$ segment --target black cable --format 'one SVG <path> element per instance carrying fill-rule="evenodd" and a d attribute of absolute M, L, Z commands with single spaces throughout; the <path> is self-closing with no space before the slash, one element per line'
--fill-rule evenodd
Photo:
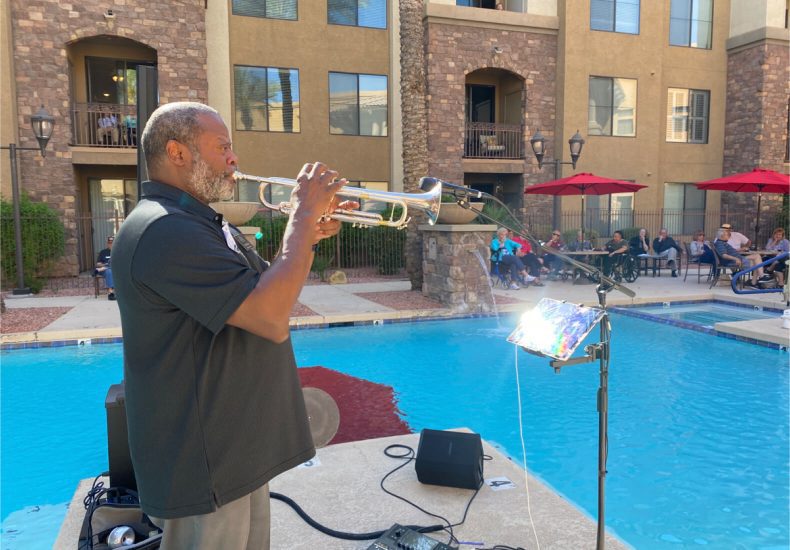
<path fill-rule="evenodd" d="M 270 492 L 270 498 L 283 502 L 288 505 L 307 523 L 312 527 L 327 535 L 337 538 L 347 540 L 372 540 L 380 537 L 387 531 L 384 530 L 366 533 L 349 533 L 335 530 L 327 527 L 319 523 L 311 517 L 292 499 L 282 494 L 274 492 Z M 426 527 L 411 525 L 406 527 L 415 531 L 422 532 L 432 532 L 444 529 L 442 525 L 435 525 Z"/>

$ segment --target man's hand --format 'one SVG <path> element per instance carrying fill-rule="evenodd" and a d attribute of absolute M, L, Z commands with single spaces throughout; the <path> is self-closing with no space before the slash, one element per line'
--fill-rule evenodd
<path fill-rule="evenodd" d="M 348 181 L 344 179 L 336 179 L 338 173 L 319 162 L 305 164 L 296 179 L 297 183 L 291 194 L 291 202 L 294 221 L 317 223 L 323 215 L 329 212 L 336 192 Z"/>
<path fill-rule="evenodd" d="M 320 221 L 316 226 L 316 242 L 333 236 L 339 233 L 342 225 L 340 221 L 332 219 L 327 219 L 323 221 Z M 339 203 L 338 199 L 335 195 L 330 206 L 330 212 L 332 212 L 339 208 L 345 210 L 357 210 L 359 207 L 359 203 L 350 200 Z"/>

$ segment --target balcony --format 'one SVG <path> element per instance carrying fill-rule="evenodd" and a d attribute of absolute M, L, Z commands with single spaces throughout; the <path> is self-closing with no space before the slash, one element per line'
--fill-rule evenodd
<path fill-rule="evenodd" d="M 122 148 L 128 149 L 137 147 L 137 134 L 136 105 L 131 105 L 100 103 L 75 103 L 71 113 L 73 133 L 73 146 L 81 147 Z"/>
<path fill-rule="evenodd" d="M 524 159 L 524 130 L 522 125 L 495 123 L 467 122 L 465 128 L 465 142 L 464 158 L 483 159 Z"/>

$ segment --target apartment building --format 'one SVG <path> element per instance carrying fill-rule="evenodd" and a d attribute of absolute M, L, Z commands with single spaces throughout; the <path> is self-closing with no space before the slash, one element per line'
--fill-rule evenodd
<path fill-rule="evenodd" d="M 217 108 L 229 125 L 242 170 L 255 175 L 294 177 L 304 162 L 319 159 L 330 163 L 355 185 L 397 191 L 414 190 L 421 174 L 466 184 L 496 195 L 523 216 L 548 216 L 555 205 L 569 228 L 581 206 L 578 197 L 553 198 L 522 194 L 527 185 L 582 171 L 647 184 L 639 193 L 587 197 L 588 225 L 605 235 L 617 228 L 646 223 L 637 213 L 653 211 L 652 224 L 669 225 L 673 233 L 683 235 L 697 229 L 707 213 L 756 209 L 752 196 L 700 191 L 691 183 L 758 166 L 788 172 L 787 136 L 790 83 L 786 0 L 186 0 L 159 2 L 88 0 L 70 3 L 51 0 L 8 0 L 0 12 L 0 139 L 23 146 L 36 146 L 28 121 L 42 104 L 57 119 L 46 159 L 33 152 L 18 153 L 21 190 L 61 212 L 68 232 L 66 254 L 58 273 L 71 276 L 90 268 L 107 235 L 115 232 L 137 198 L 136 67 L 143 65 L 157 68 L 159 101 L 200 100 Z M 547 140 L 543 169 L 539 169 L 528 140 L 539 130 Z M 586 141 L 575 170 L 569 164 L 568 140 L 578 131 Z M 8 160 L 0 162 L 2 197 L 11 198 Z M 257 201 L 256 186 L 240 186 L 237 198 Z M 777 210 L 778 198 L 765 196 L 764 208 Z M 288 191 L 273 189 L 274 202 Z"/>
<path fill-rule="evenodd" d="M 157 69 L 159 103 L 181 100 L 204 101 L 219 110 L 230 129 L 243 171 L 255 175 L 295 177 L 304 162 L 318 160 L 328 162 L 355 185 L 379 189 L 400 188 L 400 163 L 398 69 L 392 45 L 397 38 L 397 3 L 385 0 L 308 2 L 293 0 L 182 0 L 156 3 L 91 0 L 69 3 L 49 0 L 3 2 L 1 56 L 2 119 L 0 125 L 3 142 L 29 146 L 35 143 L 28 118 L 43 104 L 56 120 L 46 159 L 33 152 L 19 152 L 21 191 L 61 212 L 67 229 L 67 250 L 57 274 L 74 275 L 93 266 L 97 252 L 137 202 L 137 66 L 146 65 Z M 240 186 L 239 199 L 258 201 L 257 186 Z M 2 197 L 11 200 L 8 162 L 3 163 Z M 271 189 L 275 203 L 289 194 L 289 188 Z"/>
<path fill-rule="evenodd" d="M 650 211 L 650 225 L 668 225 L 674 234 L 688 235 L 706 223 L 705 212 L 756 209 L 751 196 L 698 191 L 692 183 L 760 165 L 787 172 L 788 70 L 787 2 L 732 0 L 588 0 L 584 1 L 518 0 L 425 0 L 425 34 L 429 165 L 433 175 L 464 183 L 494 194 L 528 217 L 551 210 L 551 198 L 532 195 L 524 202 L 523 186 L 582 171 L 649 185 L 641 192 L 587 197 L 588 216 L 584 224 L 608 236 L 614 229 L 649 223 L 638 212 Z M 547 139 L 543 171 L 539 171 L 528 140 L 539 130 Z M 568 140 L 578 131 L 586 141 L 575 170 L 569 165 Z M 556 223 L 570 224 L 581 206 L 579 197 L 561 198 L 563 215 Z"/>

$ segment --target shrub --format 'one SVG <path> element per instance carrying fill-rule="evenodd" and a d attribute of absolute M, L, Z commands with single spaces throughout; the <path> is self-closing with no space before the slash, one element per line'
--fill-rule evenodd
<path fill-rule="evenodd" d="M 32 202 L 27 196 L 23 195 L 20 201 L 21 233 L 24 279 L 24 283 L 34 292 L 40 291 L 50 273 L 55 260 L 63 255 L 65 247 L 65 230 L 57 212 L 45 204 Z M 0 257 L 2 261 L 2 273 L 6 281 L 16 281 L 16 251 L 13 218 L 13 205 L 3 200 L 0 204 Z"/>

